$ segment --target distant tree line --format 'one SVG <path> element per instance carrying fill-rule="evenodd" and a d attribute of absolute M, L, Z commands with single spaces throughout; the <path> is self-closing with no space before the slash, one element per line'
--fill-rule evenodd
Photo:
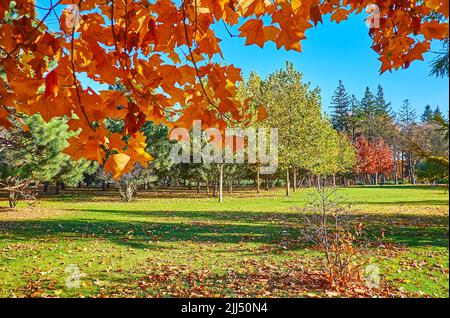
<path fill-rule="evenodd" d="M 289 62 L 285 67 L 263 78 L 253 71 L 245 82 L 240 83 L 236 93 L 243 102 L 248 101 L 248 111 L 241 116 L 246 117 L 252 127 L 278 128 L 279 138 L 279 170 L 273 175 L 260 175 L 260 162 L 240 164 L 182 163 L 175 164 L 171 155 L 172 146 L 176 141 L 169 141 L 169 127 L 148 121 L 140 131 L 145 135 L 148 147 L 144 150 L 153 157 L 147 167 L 137 164 L 133 170 L 116 180 L 99 165 L 84 159 L 74 160 L 62 151 L 68 146 L 67 139 L 77 135 L 80 131 L 68 131 L 67 118 L 55 118 L 46 123 L 39 114 L 14 121 L 14 130 L 0 129 L 0 185 L 10 193 L 11 201 L 16 201 L 25 188 L 42 186 L 42 192 L 48 192 L 51 185 L 54 193 L 58 194 L 68 186 L 108 188 L 117 188 L 125 201 L 130 201 L 138 189 L 182 187 L 222 199 L 224 192 L 232 193 L 236 187 L 252 187 L 258 192 L 280 186 L 285 187 L 287 196 L 301 187 L 341 186 L 391 183 L 448 182 L 448 120 L 438 107 L 426 106 L 420 118 L 407 99 L 396 113 L 385 97 L 383 87 L 379 86 L 375 94 L 367 87 L 361 100 L 346 91 L 344 84 L 341 80 L 332 97 L 330 116 L 323 113 L 320 89 L 304 82 L 302 74 Z M 109 118 L 105 124 L 109 131 L 120 131 L 124 129 L 124 122 L 116 118 Z M 236 127 L 242 124 L 227 122 Z"/>

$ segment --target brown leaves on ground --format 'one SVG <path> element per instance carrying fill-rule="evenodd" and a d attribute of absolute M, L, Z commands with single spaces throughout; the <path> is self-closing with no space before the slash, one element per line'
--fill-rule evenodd
<path fill-rule="evenodd" d="M 24 208 L 12 208 L 0 207 L 0 222 L 7 221 L 21 220 L 40 219 L 45 219 L 71 213 L 75 213 L 75 211 L 65 210 L 63 211 L 59 209 L 42 208 L 35 206 Z M 0 223 L 0 225 L 4 223 Z"/>
<path fill-rule="evenodd" d="M 141 291 L 138 297 L 400 297 L 404 296 L 399 290 L 389 285 L 384 285 L 379 288 L 367 288 L 364 282 L 350 286 L 344 289 L 334 288 L 330 286 L 320 271 L 304 267 L 301 262 L 293 260 L 284 261 L 279 264 L 264 260 L 247 259 L 242 261 L 240 270 L 229 270 L 224 274 L 219 274 L 210 269 L 195 269 L 187 266 L 164 264 L 151 264 L 147 270 L 148 274 L 140 278 L 136 283 Z"/>

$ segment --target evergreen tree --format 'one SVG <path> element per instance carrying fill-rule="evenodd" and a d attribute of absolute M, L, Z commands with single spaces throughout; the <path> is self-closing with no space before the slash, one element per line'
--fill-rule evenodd
<path fill-rule="evenodd" d="M 377 136 L 377 128 L 375 123 L 377 116 L 377 110 L 375 97 L 368 86 L 366 88 L 364 96 L 361 101 L 360 106 L 362 122 L 362 132 L 366 137 L 369 141 L 374 140 Z"/>
<path fill-rule="evenodd" d="M 392 114 L 391 103 L 386 102 L 384 94 L 384 90 L 382 86 L 378 84 L 377 90 L 377 94 L 375 98 L 375 103 L 374 108 L 375 106 L 375 112 L 377 115 L 386 116 L 391 116 Z"/>
<path fill-rule="evenodd" d="M 415 124 L 417 117 L 416 111 L 410 104 L 409 100 L 407 99 L 406 99 L 403 104 L 400 110 L 399 114 L 399 118 L 401 125 L 405 128 L 409 130 L 413 124 Z"/>
<path fill-rule="evenodd" d="M 358 129 L 360 129 L 363 122 L 362 115 L 362 113 L 359 100 L 357 99 L 355 95 L 352 95 L 350 99 L 350 115 L 348 118 L 348 123 L 349 131 L 348 133 L 352 141 L 354 141 L 358 134 Z"/>
<path fill-rule="evenodd" d="M 163 179 L 167 177 L 173 164 L 173 161 L 171 155 L 171 148 L 174 142 L 169 140 L 168 136 L 169 134 L 169 128 L 164 124 L 156 125 L 152 122 L 148 121 L 143 126 L 141 130 L 146 137 L 147 145 L 145 151 L 155 159 L 150 161 L 145 174 L 145 181 L 144 183 L 146 187 L 148 182 L 156 181 L 156 179 Z"/>
<path fill-rule="evenodd" d="M 433 113 L 433 117 L 441 117 L 442 119 L 443 115 L 441 111 L 439 106 L 436 106 L 436 107 Z"/>
<path fill-rule="evenodd" d="M 424 123 L 430 122 L 433 118 L 433 111 L 430 105 L 426 105 L 423 114 L 421 116 L 421 121 Z"/>
<path fill-rule="evenodd" d="M 21 146 L 10 150 L 6 153 L 0 153 L 0 160 L 2 164 L 0 171 L 0 178 L 11 176 L 32 180 L 37 183 L 42 183 L 47 184 L 54 181 L 56 188 L 56 192 L 59 193 L 59 189 L 66 184 L 72 186 L 77 185 L 84 177 L 84 172 L 91 173 L 97 168 L 86 159 L 74 160 L 62 152 L 68 145 L 67 140 L 71 137 L 76 135 L 76 133 L 68 130 L 67 119 L 63 118 L 53 118 L 49 122 L 45 122 L 39 113 L 24 119 L 25 129 L 17 122 L 14 133 L 16 142 Z"/>
<path fill-rule="evenodd" d="M 331 115 L 333 127 L 338 131 L 347 132 L 349 131 L 348 122 L 348 118 L 350 110 L 351 101 L 349 96 L 345 89 L 343 82 L 340 79 L 339 84 L 332 97 L 332 101 L 331 103 L 333 110 Z"/>

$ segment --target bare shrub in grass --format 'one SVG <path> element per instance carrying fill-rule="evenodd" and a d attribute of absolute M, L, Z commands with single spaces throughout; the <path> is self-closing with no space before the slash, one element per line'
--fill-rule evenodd
<path fill-rule="evenodd" d="M 348 211 L 348 206 L 345 206 L 342 196 L 337 195 L 336 190 L 329 190 L 323 189 L 317 191 L 309 197 L 308 202 L 304 210 L 304 215 L 303 219 L 304 223 L 303 238 L 311 242 L 323 252 L 325 257 L 324 271 L 327 279 L 331 286 L 336 287 L 345 287 L 361 281 L 361 273 L 363 265 L 362 256 L 364 247 L 356 243 L 361 232 L 359 225 L 355 226 L 350 217 Z"/>

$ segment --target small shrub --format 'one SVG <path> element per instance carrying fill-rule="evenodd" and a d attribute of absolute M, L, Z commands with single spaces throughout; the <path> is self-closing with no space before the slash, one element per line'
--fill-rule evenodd
<path fill-rule="evenodd" d="M 354 226 L 348 214 L 348 209 L 343 203 L 343 199 L 337 195 L 336 190 L 316 190 L 315 194 L 311 195 L 305 209 L 303 237 L 311 242 L 323 252 L 325 257 L 325 274 L 328 281 L 333 287 L 345 287 L 353 283 L 357 283 L 361 280 L 360 276 L 363 264 L 362 258 L 363 246 L 356 244 L 359 235 L 361 235 L 361 224 Z"/>

